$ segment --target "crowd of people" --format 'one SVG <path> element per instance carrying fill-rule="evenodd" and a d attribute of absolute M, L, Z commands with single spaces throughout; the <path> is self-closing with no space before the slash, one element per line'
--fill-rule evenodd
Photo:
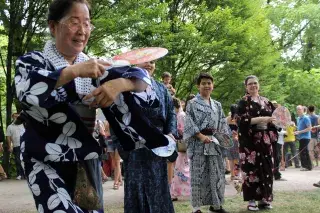
<path fill-rule="evenodd" d="M 173 202 L 178 200 L 180 196 L 190 196 L 192 213 L 201 213 L 201 206 L 208 206 L 209 212 L 227 213 L 224 207 L 225 186 L 229 183 L 225 175 L 231 173 L 231 181 L 240 181 L 242 185 L 243 198 L 248 204 L 248 211 L 255 211 L 272 208 L 274 180 L 284 180 L 280 172 L 294 163 L 296 169 L 302 167 L 302 171 L 309 171 L 314 168 L 313 161 L 318 167 L 319 149 L 319 118 L 315 113 L 315 106 L 297 106 L 297 119 L 284 129 L 274 126 L 275 118 L 271 115 L 279 104 L 259 94 L 260 88 L 259 79 L 255 76 L 251 75 L 244 79 L 245 94 L 240 101 L 230 106 L 230 113 L 226 118 L 221 103 L 210 97 L 214 88 L 214 79 L 209 73 L 201 73 L 196 80 L 198 93 L 183 101 L 175 97 L 176 91 L 171 82 L 172 75 L 168 72 L 163 73 L 162 82 L 155 80 L 156 61 L 150 61 L 131 67 L 104 69 L 110 65 L 101 60 L 91 59 L 83 52 L 94 26 L 90 23 L 90 4 L 85 0 L 54 0 L 50 5 L 47 20 L 52 39 L 46 43 L 42 52 L 33 51 L 17 59 L 15 81 L 17 96 L 23 109 L 20 114 L 13 114 L 13 123 L 7 127 L 6 140 L 8 150 L 14 154 L 17 168 L 17 179 L 26 179 L 31 190 L 38 212 L 104 212 L 102 184 L 113 174 L 113 189 L 117 190 L 124 184 L 124 213 L 146 212 L 153 213 L 165 212 L 169 213 L 174 212 Z M 169 139 L 177 142 L 177 150 L 169 157 L 158 156 L 151 150 L 168 145 Z M 231 136 L 234 146 L 227 150 L 213 142 L 216 131 Z M 0 180 L 8 178 L 0 166 Z M 97 107 L 104 115 L 103 119 L 97 119 Z M 299 139 L 299 151 L 297 155 L 296 140 Z M 320 182 L 313 184 L 320 188 Z M 0 151 L 4 149 L 0 144 Z"/>

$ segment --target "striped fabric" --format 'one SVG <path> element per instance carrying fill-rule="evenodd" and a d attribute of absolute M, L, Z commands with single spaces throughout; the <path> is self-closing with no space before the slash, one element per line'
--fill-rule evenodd
<path fill-rule="evenodd" d="M 95 109 L 91 109 L 87 106 L 80 103 L 74 105 L 74 108 L 78 114 L 79 114 L 81 119 L 88 129 L 89 132 L 92 133 L 94 132 L 95 123 L 96 115 L 96 111 Z"/>

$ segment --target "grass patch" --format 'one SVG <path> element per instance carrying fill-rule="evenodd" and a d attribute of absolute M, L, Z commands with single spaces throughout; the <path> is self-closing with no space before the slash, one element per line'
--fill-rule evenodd
<path fill-rule="evenodd" d="M 300 192 L 302 191 L 290 192 L 276 192 L 274 197 L 273 208 L 272 210 L 264 211 L 270 213 L 320 213 L 320 190 L 314 190 L 312 191 L 308 191 Z M 227 197 L 224 207 L 228 212 L 233 213 L 247 213 L 247 202 L 243 202 L 242 196 Z M 174 202 L 175 212 L 178 213 L 191 213 L 192 208 L 189 201 L 177 201 L 179 202 Z M 105 213 L 123 213 L 123 205 L 119 206 L 107 206 Z M 208 213 L 208 207 L 206 208 L 202 208 L 203 212 Z"/>

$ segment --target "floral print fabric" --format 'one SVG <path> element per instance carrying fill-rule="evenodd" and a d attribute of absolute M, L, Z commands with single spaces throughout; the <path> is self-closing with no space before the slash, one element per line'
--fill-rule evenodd
<path fill-rule="evenodd" d="M 178 157 L 175 163 L 174 176 L 171 186 L 170 191 L 170 193 L 172 197 L 185 196 L 190 196 L 191 192 L 191 187 L 190 189 L 191 184 L 190 179 L 191 179 L 190 174 L 190 167 L 189 160 L 186 153 L 178 152 Z"/>
<path fill-rule="evenodd" d="M 171 184 L 170 193 L 172 197 L 185 196 L 190 196 L 191 191 L 190 184 L 190 178 L 191 180 L 190 173 L 190 169 L 189 160 L 186 153 L 179 152 L 178 155 L 177 159 L 175 163 L 174 173 L 174 177 Z M 178 136 L 183 135 L 184 127 L 185 113 L 184 113 L 181 108 L 177 114 L 177 124 Z"/>
<path fill-rule="evenodd" d="M 16 63 L 16 68 L 15 83 L 17 96 L 22 105 L 23 111 L 27 118 L 26 130 L 21 139 L 21 154 L 22 162 L 27 178 L 28 184 L 33 194 L 38 212 L 70 213 L 77 212 L 98 212 L 82 209 L 72 203 L 73 190 L 74 182 L 76 178 L 76 168 L 78 160 L 88 162 L 97 159 L 101 153 L 101 149 L 98 142 L 94 138 L 72 106 L 77 103 L 88 104 L 82 101 L 82 97 L 93 89 L 97 83 L 93 80 L 88 78 L 78 78 L 58 88 L 55 88 L 58 79 L 62 70 L 70 64 L 60 55 L 52 41 L 46 42 L 46 44 L 43 52 L 31 52 L 19 57 Z M 109 70 L 102 82 L 121 77 L 139 79 L 151 84 L 148 74 L 143 69 L 128 68 L 123 69 Z M 76 58 L 74 63 L 80 63 L 89 59 L 85 54 L 81 53 Z"/>
<path fill-rule="evenodd" d="M 239 124 L 239 142 L 240 162 L 243 175 L 243 195 L 245 201 L 254 200 L 258 201 L 262 200 L 270 202 L 273 200 L 273 153 L 272 144 L 277 142 L 277 132 L 273 126 L 269 125 L 266 130 L 259 130 L 256 125 L 251 125 L 251 118 L 262 116 L 271 116 L 274 109 L 273 105 L 265 97 L 260 97 L 260 102 L 252 101 L 251 96 L 245 96 L 239 103 L 239 115 L 240 119 Z"/>

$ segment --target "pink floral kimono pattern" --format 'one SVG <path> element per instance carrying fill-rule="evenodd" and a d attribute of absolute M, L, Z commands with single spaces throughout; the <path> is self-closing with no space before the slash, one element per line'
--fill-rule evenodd
<path fill-rule="evenodd" d="M 240 119 L 239 126 L 239 138 L 240 148 L 239 146 L 241 168 L 243 173 L 243 191 L 244 201 L 254 200 L 258 201 L 263 200 L 270 202 L 273 200 L 273 153 L 272 144 L 277 142 L 277 132 L 273 125 L 268 125 L 267 129 L 263 130 L 259 129 L 256 125 L 251 125 L 251 118 L 263 116 L 271 116 L 274 109 L 273 105 L 265 98 L 261 96 L 259 102 L 252 101 L 250 96 L 245 96 L 239 103 L 239 115 Z"/>

